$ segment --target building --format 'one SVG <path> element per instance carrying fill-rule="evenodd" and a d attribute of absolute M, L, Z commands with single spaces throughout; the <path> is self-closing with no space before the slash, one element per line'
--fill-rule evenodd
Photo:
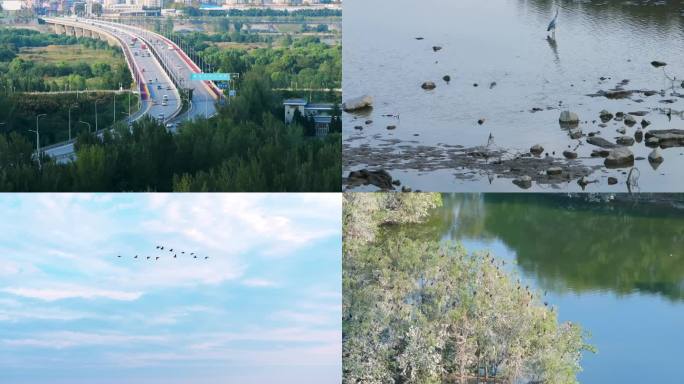
<path fill-rule="evenodd" d="M 313 119 L 315 126 L 316 137 L 322 137 L 327 135 L 330 129 L 334 107 L 334 105 L 330 103 L 310 103 L 304 99 L 288 99 L 283 102 L 285 114 L 284 118 L 285 124 L 291 124 L 297 111 L 302 116 L 314 118 Z"/>

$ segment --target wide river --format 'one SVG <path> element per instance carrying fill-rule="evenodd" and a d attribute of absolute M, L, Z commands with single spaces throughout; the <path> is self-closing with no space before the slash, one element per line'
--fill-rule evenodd
<path fill-rule="evenodd" d="M 544 300 L 557 307 L 561 321 L 579 322 L 591 335 L 589 342 L 599 350 L 596 354 L 587 353 L 582 360 L 583 371 L 578 378 L 582 384 L 624 383 L 682 383 L 681 365 L 684 354 L 684 207 L 673 208 L 670 204 L 658 208 L 645 203 L 589 202 L 560 195 L 480 194 L 446 194 L 443 207 L 434 211 L 426 223 L 402 229 L 400 234 L 421 238 L 461 241 L 469 251 L 490 250 L 498 257 L 506 260 L 526 282 L 546 293 Z"/>
<path fill-rule="evenodd" d="M 623 122 L 609 121 L 605 127 L 600 127 L 599 111 L 605 109 L 612 113 L 647 112 L 645 116 L 636 116 L 637 126 L 626 128 L 624 135 L 633 137 L 643 117 L 652 123 L 647 129 L 683 129 L 684 89 L 684 5 L 677 1 L 436 0 L 350 0 L 345 2 L 343 49 L 344 99 L 366 94 L 374 97 L 375 107 L 371 112 L 359 115 L 344 114 L 344 173 L 364 168 L 385 169 L 409 188 L 434 191 L 520 191 L 510 179 L 480 168 L 451 166 L 449 162 L 437 160 L 423 166 L 413 161 L 429 148 L 449 149 L 459 145 L 469 148 L 486 145 L 492 135 L 491 148 L 500 148 L 511 154 L 528 152 L 532 145 L 541 144 L 549 155 L 565 162 L 562 152 L 568 149 L 578 152 L 580 164 L 592 168 L 587 191 L 627 191 L 627 169 L 609 170 L 603 166 L 603 158 L 592 158 L 590 154 L 596 147 L 586 142 L 586 135 L 593 132 L 612 142 L 623 134 L 616 131 L 626 126 Z M 640 191 L 683 191 L 684 148 L 671 148 L 663 150 L 664 162 L 658 167 L 652 167 L 647 159 L 637 159 L 632 177 L 634 189 Z M 567 130 L 561 128 L 558 122 L 561 111 L 568 109 L 577 113 L 585 136 L 579 140 L 571 139 Z M 661 93 L 649 96 L 639 92 L 621 100 L 587 95 L 619 88 L 627 90 L 654 90 Z M 535 182 L 529 191 L 580 190 L 577 179 L 553 184 Z M 646 158 L 652 150 L 643 141 L 629 147 L 637 158 Z M 557 8 L 559 12 L 555 41 L 547 39 L 547 27 Z M 433 80 L 437 89 L 425 92 L 420 85 Z M 655 60 L 667 62 L 665 70 L 650 65 Z M 617 177 L 618 184 L 608 185 L 608 177 Z M 448 85 L 442 78 L 445 74 L 452 78 Z M 443 47 L 435 53 L 433 46 Z"/>

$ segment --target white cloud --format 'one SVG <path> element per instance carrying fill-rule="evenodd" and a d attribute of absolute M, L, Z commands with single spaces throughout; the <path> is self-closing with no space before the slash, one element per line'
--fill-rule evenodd
<path fill-rule="evenodd" d="M 275 282 L 267 279 L 253 278 L 249 278 L 251 279 L 246 279 L 242 280 L 242 284 L 249 287 L 266 288 L 271 287 L 275 287 L 278 285 Z"/>
<path fill-rule="evenodd" d="M 169 340 L 163 336 L 129 335 L 117 333 L 94 333 L 59 331 L 60 332 L 44 333 L 29 338 L 7 339 L 3 339 L 0 343 L 9 347 L 32 347 L 54 349 L 61 349 L 88 346 L 101 346 L 105 345 L 114 346 L 123 346 L 135 343 L 163 343 Z"/>
<path fill-rule="evenodd" d="M 15 288 L 11 287 L 2 289 L 2 292 L 4 292 L 23 297 L 48 301 L 54 301 L 73 298 L 91 299 L 102 298 L 121 301 L 133 301 L 138 299 L 142 296 L 142 292 L 134 292 L 107 290 L 85 287 L 74 287 L 67 288 L 49 288 L 43 289 L 21 288 Z"/>

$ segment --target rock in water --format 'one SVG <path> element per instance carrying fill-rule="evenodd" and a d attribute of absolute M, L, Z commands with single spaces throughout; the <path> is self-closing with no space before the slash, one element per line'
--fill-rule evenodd
<path fill-rule="evenodd" d="M 440 51 L 443 48 L 440 46 L 433 46 L 432 48 L 434 52 Z"/>
<path fill-rule="evenodd" d="M 569 132 L 569 134 L 570 138 L 574 140 L 579 139 L 583 136 L 583 133 L 581 129 L 571 129 Z"/>
<path fill-rule="evenodd" d="M 342 104 L 342 109 L 346 112 L 351 112 L 368 108 L 372 108 L 373 104 L 373 100 L 372 96 L 365 95 L 363 96 L 349 99 Z"/>
<path fill-rule="evenodd" d="M 568 150 L 565 150 L 563 153 L 564 157 L 565 157 L 568 159 L 575 159 L 579 156 L 578 155 L 576 152 Z"/>
<path fill-rule="evenodd" d="M 622 136 L 617 138 L 616 142 L 618 145 L 629 146 L 633 145 L 635 141 L 636 140 L 632 137 L 628 136 Z"/>
<path fill-rule="evenodd" d="M 362 170 L 350 172 L 347 179 L 350 185 L 366 185 L 371 184 L 383 190 L 393 190 L 394 188 L 393 180 L 390 174 L 384 170 L 370 171 L 366 169 L 362 169 Z"/>
<path fill-rule="evenodd" d="M 451 77 L 448 75 L 444 75 L 442 79 L 447 83 L 449 83 L 451 81 Z"/>
<path fill-rule="evenodd" d="M 662 67 L 668 65 L 664 62 L 660 61 L 652 61 L 651 64 L 652 66 L 657 68 Z"/>
<path fill-rule="evenodd" d="M 544 149 L 541 145 L 537 144 L 530 148 L 530 153 L 536 156 L 538 156 L 542 154 L 544 150 Z"/>
<path fill-rule="evenodd" d="M 435 83 L 431 81 L 426 81 L 428 82 L 424 82 L 421 86 L 422 89 L 427 90 L 432 90 L 436 88 L 436 84 Z"/>
<path fill-rule="evenodd" d="M 628 167 L 633 166 L 634 162 L 634 156 L 632 152 L 628 148 L 624 147 L 618 147 L 611 150 L 608 156 L 604 162 L 605 166 L 611 168 L 617 168 Z"/>
<path fill-rule="evenodd" d="M 637 129 L 637 130 L 635 133 L 634 137 L 636 141 L 636 142 L 641 143 L 643 139 L 643 132 L 641 129 Z"/>
<path fill-rule="evenodd" d="M 649 120 L 643 119 L 641 122 L 641 126 L 644 128 L 648 127 L 651 123 Z"/>
<path fill-rule="evenodd" d="M 513 180 L 513 184 L 514 184 L 523 189 L 527 189 L 531 188 L 532 184 L 532 178 L 529 176 L 525 175 Z"/>
<path fill-rule="evenodd" d="M 550 176 L 554 176 L 561 175 L 562 173 L 562 168 L 558 167 L 551 167 L 549 168 L 548 168 L 546 173 Z"/>
<path fill-rule="evenodd" d="M 599 115 L 603 123 L 607 123 L 609 121 L 613 118 L 613 114 L 612 114 L 608 111 L 604 109 L 604 110 L 601 111 Z"/>
<path fill-rule="evenodd" d="M 608 180 L 608 184 L 610 185 L 614 185 L 618 183 L 618 182 L 617 178 L 613 177 L 609 177 Z"/>
<path fill-rule="evenodd" d="M 661 163 L 664 161 L 664 157 L 662 156 L 662 152 L 660 148 L 656 148 L 649 154 L 648 158 L 649 162 L 654 163 Z"/>
<path fill-rule="evenodd" d="M 569 111 L 563 111 L 559 117 L 559 121 L 561 125 L 573 126 L 579 124 L 579 118 L 577 114 Z"/>
<path fill-rule="evenodd" d="M 624 119 L 624 122 L 626 125 L 631 127 L 636 124 L 636 120 L 633 116 L 629 115 L 626 115 Z"/>

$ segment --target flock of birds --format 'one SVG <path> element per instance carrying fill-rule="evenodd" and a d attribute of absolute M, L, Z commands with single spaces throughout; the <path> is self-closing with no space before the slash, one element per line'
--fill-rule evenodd
<path fill-rule="evenodd" d="M 157 251 L 162 252 L 168 251 L 169 253 L 168 257 L 171 258 L 177 259 L 177 258 L 186 256 L 195 259 L 201 259 L 208 260 L 210 256 L 200 256 L 193 252 L 186 253 L 185 251 L 181 251 L 176 249 L 175 253 L 173 248 L 161 245 L 157 245 L 156 248 Z M 144 259 L 156 261 L 165 256 L 156 255 L 154 256 L 141 256 L 137 254 L 131 258 L 136 259 Z M 117 258 L 123 258 L 123 255 L 117 255 Z"/>

